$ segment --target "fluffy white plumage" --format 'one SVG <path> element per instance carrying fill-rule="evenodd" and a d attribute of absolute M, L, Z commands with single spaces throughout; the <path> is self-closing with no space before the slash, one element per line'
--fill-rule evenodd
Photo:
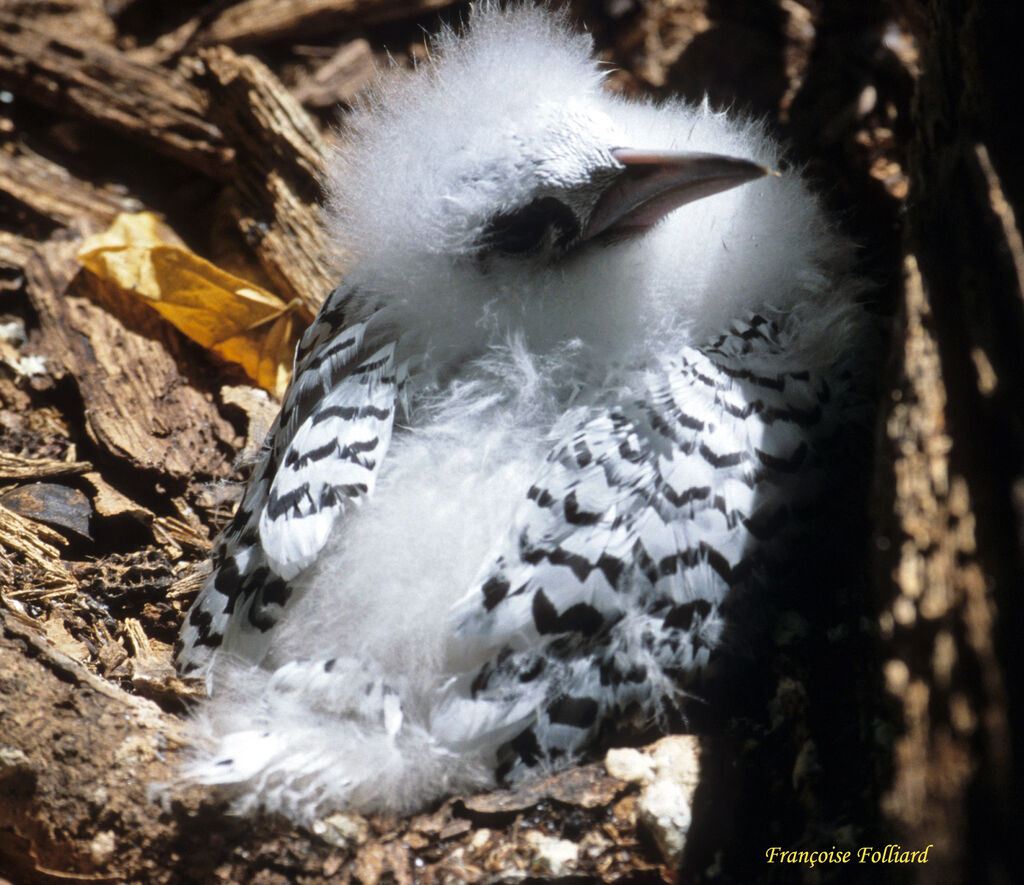
<path fill-rule="evenodd" d="M 797 175 L 768 176 L 735 158 L 774 168 L 781 157 L 760 126 L 685 103 L 634 103 L 606 93 L 587 38 L 573 33 L 559 14 L 483 3 L 463 36 L 443 33 L 416 77 L 387 77 L 347 125 L 331 181 L 332 231 L 355 264 L 300 343 L 294 381 L 236 518 L 214 550 L 215 572 L 183 628 L 179 665 L 207 677 L 212 696 L 195 717 L 200 753 L 189 776 L 228 789 L 241 812 L 261 807 L 307 821 L 334 808 L 408 811 L 449 792 L 482 787 L 565 764 L 619 734 L 675 718 L 728 629 L 728 602 L 771 589 L 807 528 L 802 517 L 826 491 L 836 428 L 849 417 L 855 390 L 844 373 L 857 360 L 861 322 L 851 253 Z M 676 179 L 662 194 L 637 196 L 654 168 Z M 719 168 L 679 160 L 678 151 L 718 154 Z"/>

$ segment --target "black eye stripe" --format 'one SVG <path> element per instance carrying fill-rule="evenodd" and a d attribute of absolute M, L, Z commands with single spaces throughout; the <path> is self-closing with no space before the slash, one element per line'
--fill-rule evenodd
<path fill-rule="evenodd" d="M 481 239 L 481 244 L 485 249 L 515 254 L 531 251 L 541 245 L 548 231 L 552 231 L 554 244 L 562 248 L 578 236 L 580 229 L 579 221 L 568 206 L 556 198 L 548 196 L 536 199 L 521 209 L 495 216 L 488 225 Z"/>

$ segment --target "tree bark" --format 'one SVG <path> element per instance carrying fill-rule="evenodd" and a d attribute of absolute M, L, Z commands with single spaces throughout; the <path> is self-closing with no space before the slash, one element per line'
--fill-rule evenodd
<path fill-rule="evenodd" d="M 880 589 L 887 684 L 897 706 L 892 782 L 882 807 L 901 840 L 915 847 L 935 843 L 935 864 L 918 869 L 917 881 L 1010 882 L 1019 868 L 1024 788 L 1020 755 L 1024 677 L 1018 645 L 1024 605 L 1020 592 L 1024 555 L 1024 259 L 1018 220 L 1024 210 L 1024 177 L 1019 159 L 1024 94 L 1014 5 L 986 0 L 936 0 L 929 4 L 911 150 L 902 333 L 885 418 L 886 439 L 880 457 Z"/>

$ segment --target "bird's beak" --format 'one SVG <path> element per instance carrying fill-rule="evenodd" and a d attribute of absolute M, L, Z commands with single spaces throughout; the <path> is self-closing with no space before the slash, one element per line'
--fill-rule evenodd
<path fill-rule="evenodd" d="M 649 151 L 626 148 L 614 148 L 610 153 L 624 168 L 601 195 L 583 233 L 583 239 L 588 240 L 607 232 L 625 232 L 645 230 L 669 213 L 689 202 L 718 193 L 771 173 L 769 169 L 747 160 L 712 154 L 686 152 Z"/>

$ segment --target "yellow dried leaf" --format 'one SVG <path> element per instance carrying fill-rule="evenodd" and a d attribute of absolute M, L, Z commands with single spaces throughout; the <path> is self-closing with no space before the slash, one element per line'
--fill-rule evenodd
<path fill-rule="evenodd" d="M 187 336 L 241 366 L 257 384 L 280 396 L 287 384 L 296 342 L 311 318 L 305 308 L 296 302 L 286 303 L 268 291 L 224 271 L 191 252 L 152 213 L 121 214 L 107 231 L 87 238 L 78 252 L 78 260 L 94 274 L 141 298 Z"/>

